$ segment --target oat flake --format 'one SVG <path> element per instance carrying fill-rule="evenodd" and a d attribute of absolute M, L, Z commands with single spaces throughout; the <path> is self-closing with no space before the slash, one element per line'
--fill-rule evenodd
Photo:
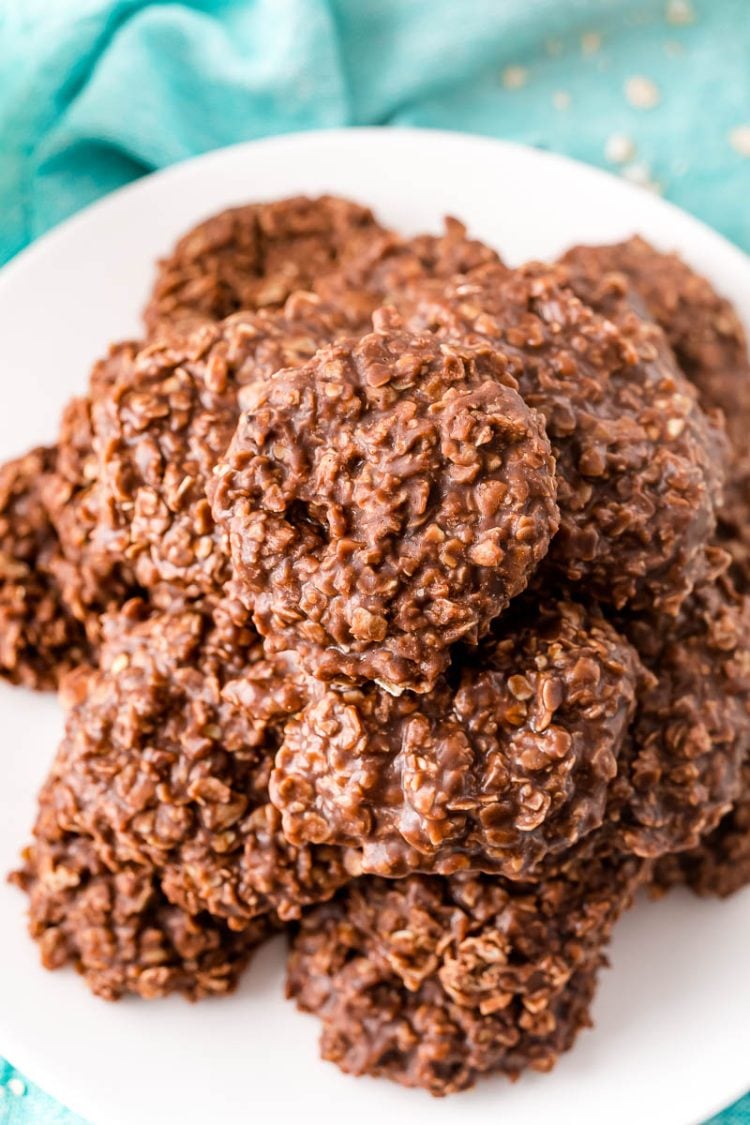
<path fill-rule="evenodd" d="M 612 134 L 607 140 L 605 146 L 605 157 L 608 162 L 615 164 L 624 164 L 634 159 L 636 154 L 636 148 L 635 144 L 631 138 L 622 134 Z"/>
<path fill-rule="evenodd" d="M 633 107 L 640 109 L 653 109 L 661 102 L 661 93 L 655 82 L 649 78 L 641 75 L 635 75 L 628 79 L 625 86 L 625 94 L 628 101 Z"/>
<path fill-rule="evenodd" d="M 695 22 L 695 13 L 689 0 L 669 0 L 666 10 L 666 17 L 668 22 L 674 25 L 681 26 L 689 25 Z"/>
<path fill-rule="evenodd" d="M 506 68 L 502 73 L 502 83 L 505 88 L 511 90 L 519 89 L 525 86 L 528 81 L 528 71 L 525 67 L 514 65 Z"/>
<path fill-rule="evenodd" d="M 729 136 L 729 142 L 732 148 L 740 155 L 746 157 L 750 157 L 750 124 L 743 124 L 731 129 Z"/>
<path fill-rule="evenodd" d="M 589 32 L 581 35 L 581 52 L 586 56 L 594 54 L 601 50 L 602 44 L 602 37 L 600 33 L 596 32 Z"/>

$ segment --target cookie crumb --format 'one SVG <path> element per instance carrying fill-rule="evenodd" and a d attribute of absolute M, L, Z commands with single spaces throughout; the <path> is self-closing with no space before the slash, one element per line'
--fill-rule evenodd
<path fill-rule="evenodd" d="M 559 111 L 567 111 L 571 105 L 571 96 L 568 91 L 560 90 L 554 93 L 552 97 L 552 103 L 554 108 Z"/>

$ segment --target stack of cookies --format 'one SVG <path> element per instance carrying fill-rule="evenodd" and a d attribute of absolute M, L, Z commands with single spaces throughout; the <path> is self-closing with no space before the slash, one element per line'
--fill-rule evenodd
<path fill-rule="evenodd" d="M 16 882 L 28 892 L 30 928 L 48 968 L 73 964 L 98 996 L 185 994 L 193 999 L 229 992 L 258 944 L 282 929 L 291 935 L 287 993 L 322 1021 L 322 1053 L 348 1072 L 376 1074 L 441 1095 L 468 1087 L 483 1073 L 549 1069 L 590 1020 L 589 1010 L 613 926 L 642 885 L 660 893 L 680 881 L 702 894 L 730 894 L 750 879 L 750 465 L 744 445 L 750 420 L 750 367 L 743 330 L 731 306 L 681 261 L 637 239 L 611 247 L 576 247 L 557 262 L 511 268 L 452 219 L 441 234 L 405 238 L 381 226 L 367 207 L 329 196 L 247 205 L 213 217 L 185 235 L 158 269 L 140 340 L 115 344 L 93 368 L 86 394 L 65 408 L 56 445 L 37 449 L 0 469 L 0 674 L 13 683 L 61 693 L 67 732 L 39 797 L 39 815 Z"/>

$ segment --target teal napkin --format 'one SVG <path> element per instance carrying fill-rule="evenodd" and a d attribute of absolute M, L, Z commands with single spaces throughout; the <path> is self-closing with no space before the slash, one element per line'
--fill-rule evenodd
<path fill-rule="evenodd" d="M 567 154 L 611 170 L 675 201 L 750 251 L 750 3 L 746 0 L 193 0 L 189 4 L 139 0 L 0 0 L 0 262 L 6 261 L 36 237 L 89 202 L 147 172 L 225 144 L 296 130 L 363 124 L 395 124 L 458 129 L 512 139 Z M 72 1125 L 77 1121 L 9 1067 L 0 1065 L 0 1125 Z M 750 1098 L 713 1120 L 724 1125 L 750 1125 Z"/>
<path fill-rule="evenodd" d="M 459 129 L 510 138 L 572 155 L 652 186 L 750 250 L 750 11 L 747 0 L 198 0 L 189 3 L 151 3 L 143 0 L 0 0 L 0 262 L 86 203 L 148 171 L 222 145 L 288 131 L 356 124 L 405 124 Z"/>

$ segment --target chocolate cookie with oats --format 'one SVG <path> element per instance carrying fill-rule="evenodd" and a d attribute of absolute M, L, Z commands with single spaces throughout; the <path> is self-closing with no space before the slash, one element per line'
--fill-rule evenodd
<path fill-rule="evenodd" d="M 323 693 L 287 724 L 271 782 L 271 799 L 282 812 L 284 833 L 290 841 L 345 845 L 359 850 L 363 872 L 399 877 L 413 870 L 449 874 L 463 870 L 495 872 L 516 880 L 532 874 L 546 855 L 562 852 L 601 824 L 635 702 L 640 666 L 634 652 L 597 611 L 563 601 L 522 605 L 502 618 L 497 634 L 466 657 L 466 663 L 424 695 L 405 694 L 395 698 L 373 686 Z"/>
<path fill-rule="evenodd" d="M 70 400 L 62 413 L 58 436 L 54 471 L 45 476 L 42 487 L 42 496 L 61 547 L 52 560 L 52 571 L 68 611 L 81 623 L 93 654 L 101 643 L 101 615 L 122 605 L 139 591 L 130 561 L 117 553 L 98 551 L 95 546 L 95 534 L 99 519 L 97 479 L 98 475 L 98 460 L 94 445 L 92 402 L 95 397 L 107 393 L 110 387 L 129 371 L 140 346 L 132 340 L 111 346 L 106 357 L 95 363 L 90 374 L 87 394 Z"/>
<path fill-rule="evenodd" d="M 329 897 L 349 876 L 338 850 L 290 847 L 281 833 L 279 814 L 268 804 L 267 781 L 277 740 L 274 727 L 302 705 L 302 689 L 286 663 L 270 666 L 253 632 L 239 630 L 219 606 L 212 611 L 176 607 L 169 613 L 151 614 L 136 601 L 106 622 L 98 670 L 81 670 L 66 680 L 64 698 L 68 708 L 66 732 L 42 796 L 37 832 L 49 837 L 53 820 L 66 838 L 80 837 L 91 842 L 105 867 L 113 872 L 130 865 L 154 871 L 161 893 L 191 916 L 208 912 L 239 931 L 256 915 L 273 912 L 284 918 L 297 916 L 303 905 Z"/>
<path fill-rule="evenodd" d="M 429 877 L 414 875 L 394 882 L 370 877 L 354 882 L 332 902 L 309 911 L 303 918 L 289 957 L 287 991 L 301 1009 L 317 1014 L 322 1021 L 321 1054 L 348 1073 L 383 1076 L 406 1086 L 423 1087 L 437 1097 L 468 1088 L 483 1074 L 502 1073 L 513 1079 L 526 1069 L 550 1071 L 560 1054 L 571 1047 L 580 1029 L 591 1025 L 589 1009 L 613 924 L 647 874 L 647 866 L 631 857 L 598 858 L 595 853 L 571 859 L 535 885 L 527 885 L 479 876 Z"/>
<path fill-rule="evenodd" d="M 743 767 L 740 794 L 731 809 L 722 819 L 714 830 L 704 837 L 698 847 L 679 853 L 667 855 L 656 864 L 653 886 L 657 892 L 666 890 L 677 884 L 685 884 L 695 893 L 702 896 L 729 897 L 750 883 L 750 760 L 746 760 Z"/>
<path fill-rule="evenodd" d="M 301 196 L 267 203 L 251 204 L 230 209 L 207 219 L 181 237 L 170 256 L 160 262 L 155 284 L 143 317 L 150 337 L 189 331 L 205 322 L 218 321 L 240 310 L 280 309 L 294 291 L 310 289 L 315 280 L 338 268 L 348 253 L 356 251 L 361 242 L 385 233 L 368 208 L 331 195 L 314 199 Z"/>
<path fill-rule="evenodd" d="M 748 430 L 750 426 L 750 361 L 745 330 L 732 304 L 715 290 L 707 279 L 694 272 L 677 254 L 660 252 L 640 237 L 609 246 L 577 246 L 562 258 L 570 273 L 572 285 L 585 301 L 608 315 L 614 291 L 625 286 L 642 301 L 648 313 L 664 331 L 683 371 L 696 387 L 702 406 L 723 411 L 733 452 L 727 467 L 724 502 L 719 515 L 719 539 L 733 557 L 733 577 L 743 591 L 750 591 L 750 453 L 748 449 Z"/>
<path fill-rule="evenodd" d="M 498 264 L 500 259 L 495 251 L 480 241 L 469 237 L 465 225 L 450 217 L 445 219 L 443 232 L 438 235 L 424 234 L 406 238 L 391 231 L 374 231 L 356 241 L 334 271 L 315 278 L 313 285 L 315 292 L 346 315 L 353 332 L 367 332 L 373 313 L 381 306 L 395 302 L 416 283 L 431 278 L 445 281 L 483 265 Z"/>
<path fill-rule="evenodd" d="M 624 780 L 627 789 L 626 808 L 620 820 L 624 846 L 638 854 L 652 857 L 697 846 L 704 835 L 712 830 L 740 794 L 743 764 L 750 750 L 750 598 L 739 596 L 722 572 L 727 560 L 722 552 L 712 552 L 718 574 L 695 590 L 676 619 L 644 616 L 623 622 L 624 629 L 655 678 L 651 687 L 641 692 L 632 734 L 632 755 Z"/>
<path fill-rule="evenodd" d="M 387 309 L 376 316 L 374 333 L 322 349 L 309 364 L 257 384 L 212 483 L 213 516 L 229 536 L 236 594 L 244 600 L 270 650 L 294 648 L 309 671 L 327 681 L 372 679 L 389 691 L 428 691 L 447 664 L 449 646 L 460 640 L 475 643 L 526 584 L 545 553 L 558 524 L 554 467 L 541 417 L 524 403 L 491 347 L 441 343 L 429 334 L 407 334 Z"/>
<path fill-rule="evenodd" d="M 29 934 L 39 943 L 42 962 L 47 970 L 72 965 L 83 977 L 91 991 L 106 1000 L 116 1000 L 129 993 L 151 1000 L 177 991 L 192 1000 L 232 992 L 255 947 L 277 929 L 271 916 L 256 917 L 240 932 L 206 913 L 192 915 L 166 900 L 156 872 L 147 866 L 131 864 L 112 867 L 103 862 L 92 840 L 62 830 L 54 814 L 54 798 L 43 789 L 40 800 L 43 811 L 37 826 L 35 843 L 26 851 L 24 868 L 13 875 L 13 881 L 29 894 Z"/>
<path fill-rule="evenodd" d="M 570 272 L 572 285 L 586 303 L 608 315 L 611 307 L 613 274 L 620 274 L 642 302 L 649 317 L 663 329 L 683 372 L 697 388 L 702 403 L 709 408 L 719 407 L 724 411 L 730 431 L 750 416 L 750 366 L 744 329 L 732 304 L 715 291 L 707 279 L 697 274 L 677 254 L 660 252 L 639 236 L 621 243 L 602 246 L 576 246 L 560 259 Z M 744 429 L 736 435 L 745 442 L 748 435 Z"/>
<path fill-rule="evenodd" d="M 673 614 L 706 569 L 705 550 L 721 500 L 721 434 L 698 407 L 695 391 L 680 372 L 659 329 L 632 313 L 618 326 L 591 311 L 566 286 L 565 270 L 535 265 L 512 271 L 491 265 L 448 284 L 428 282 L 414 288 L 402 304 L 410 327 L 433 330 L 446 340 L 487 341 L 495 348 L 527 404 L 543 414 L 556 463 L 561 524 L 547 559 L 553 572 L 571 582 L 584 582 L 589 593 L 620 608 L 627 604 L 634 610 L 658 606 Z"/>
<path fill-rule="evenodd" d="M 123 366 L 121 354 L 113 353 L 117 371 L 92 398 L 91 411 L 94 449 L 97 455 L 91 501 L 95 514 L 91 552 L 99 561 L 126 560 L 139 586 L 151 591 L 166 587 L 166 605 L 173 592 L 189 598 L 220 594 L 229 578 L 229 562 L 222 532 L 214 524 L 206 495 L 207 483 L 218 460 L 230 442 L 240 411 L 241 388 L 254 380 L 267 378 L 278 368 L 301 364 L 315 353 L 320 344 L 337 336 L 342 319 L 314 296 L 300 294 L 291 298 L 279 313 L 242 313 L 219 324 L 206 326 L 183 341 L 148 346 L 131 354 Z"/>
<path fill-rule="evenodd" d="M 0 676 L 13 683 L 41 690 L 53 690 L 67 671 L 86 659 L 87 647 L 84 631 L 71 614 L 54 575 L 60 556 L 60 545 L 42 496 L 45 478 L 56 469 L 57 453 L 54 448 L 40 447 L 0 467 Z"/>

